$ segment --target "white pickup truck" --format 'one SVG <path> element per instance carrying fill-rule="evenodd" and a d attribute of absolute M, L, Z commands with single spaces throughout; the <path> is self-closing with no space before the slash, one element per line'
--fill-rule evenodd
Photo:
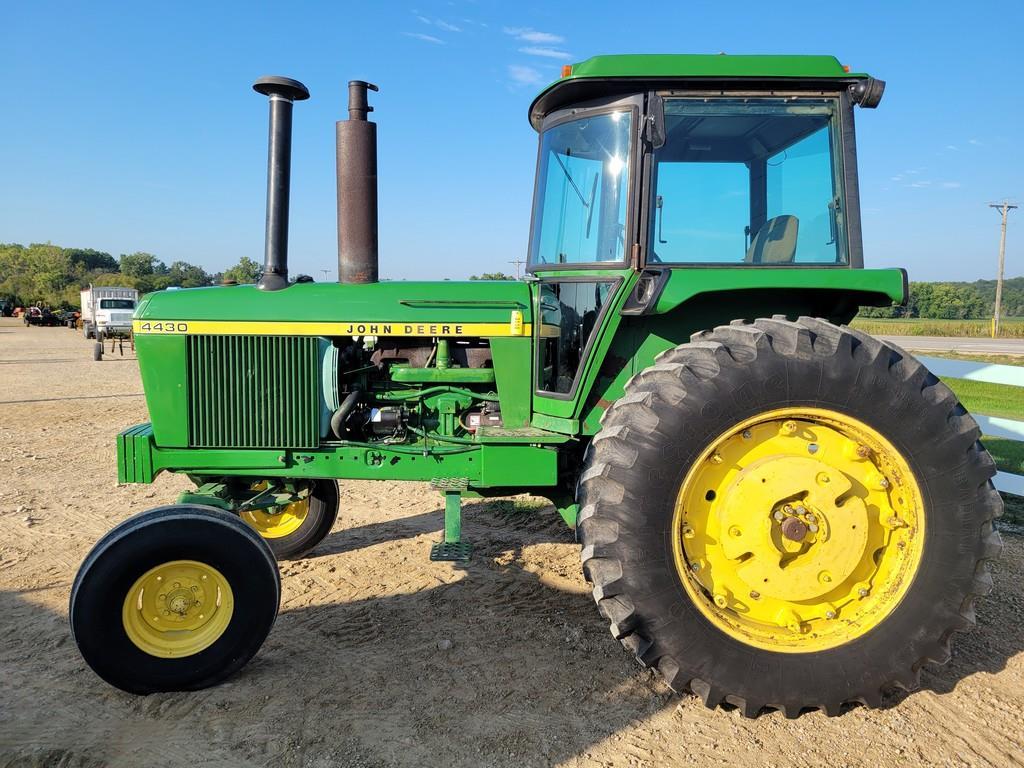
<path fill-rule="evenodd" d="M 130 334 L 132 327 L 132 319 L 139 297 L 139 292 L 133 288 L 109 287 L 89 287 L 81 292 L 81 313 L 85 338 Z M 99 334 L 95 333 L 98 327 Z"/>

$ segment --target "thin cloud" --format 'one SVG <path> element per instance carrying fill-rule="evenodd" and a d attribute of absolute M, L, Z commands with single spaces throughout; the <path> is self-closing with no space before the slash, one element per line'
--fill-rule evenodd
<path fill-rule="evenodd" d="M 419 13 L 414 14 L 419 21 L 429 26 L 432 26 L 448 32 L 462 32 L 461 28 L 455 25 L 441 19 L 435 19 L 424 16 Z"/>
<path fill-rule="evenodd" d="M 520 86 L 535 86 L 544 83 L 544 77 L 541 72 L 534 68 L 528 66 L 518 65 L 508 65 L 508 74 L 513 84 Z"/>
<path fill-rule="evenodd" d="M 970 145 L 979 146 L 984 146 L 983 143 L 975 138 L 971 138 L 968 142 Z"/>
<path fill-rule="evenodd" d="M 564 60 L 571 59 L 572 55 L 566 51 L 549 47 L 543 47 L 530 46 L 519 48 L 519 52 L 527 55 L 557 59 Z"/>
<path fill-rule="evenodd" d="M 563 36 L 547 32 L 540 31 L 527 27 L 505 27 L 503 31 L 508 35 L 522 41 L 537 44 L 543 44 L 564 43 L 565 39 Z"/>
<path fill-rule="evenodd" d="M 444 45 L 445 41 L 434 36 L 420 33 L 404 32 L 402 34 L 411 38 L 438 45 Z"/>

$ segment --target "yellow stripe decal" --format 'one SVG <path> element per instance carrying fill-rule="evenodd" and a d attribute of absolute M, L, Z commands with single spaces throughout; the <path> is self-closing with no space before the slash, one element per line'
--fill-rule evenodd
<path fill-rule="evenodd" d="M 424 323 L 364 321 L 305 322 L 285 321 L 224 321 L 176 320 L 136 320 L 132 321 L 134 333 L 138 335 L 243 335 L 358 336 L 485 337 L 528 336 L 531 332 L 531 325 L 527 323 L 474 323 L 436 322 Z"/>

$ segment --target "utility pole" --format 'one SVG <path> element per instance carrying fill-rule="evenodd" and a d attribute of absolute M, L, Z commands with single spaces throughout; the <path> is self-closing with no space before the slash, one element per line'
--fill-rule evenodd
<path fill-rule="evenodd" d="M 1001 213 L 1001 231 L 998 266 L 997 282 L 994 307 L 993 330 L 993 336 L 998 337 L 1000 330 L 1001 296 L 1004 271 L 1007 219 L 1009 210 L 1016 209 L 1018 205 L 1011 205 L 1005 200 L 1001 203 L 988 204 L 990 208 L 998 209 Z"/>
<path fill-rule="evenodd" d="M 329 278 L 331 273 L 331 270 L 327 269 L 320 269 L 324 276 L 324 282 L 329 282 Z"/>
<path fill-rule="evenodd" d="M 507 263 L 513 264 L 515 267 L 515 279 L 518 280 L 520 279 L 520 266 L 526 263 L 524 260 L 512 260 Z"/>

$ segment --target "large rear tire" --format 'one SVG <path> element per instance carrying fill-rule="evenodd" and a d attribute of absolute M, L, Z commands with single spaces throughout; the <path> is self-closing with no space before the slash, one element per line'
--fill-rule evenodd
<path fill-rule="evenodd" d="M 244 666 L 260 648 L 276 618 L 280 597 L 279 573 L 271 551 L 259 536 L 237 518 L 221 510 L 195 505 L 179 505 L 156 508 L 127 519 L 101 539 L 85 559 L 72 586 L 69 615 L 73 637 L 86 662 L 100 677 L 119 689 L 135 694 L 202 689 L 223 681 Z"/>
<path fill-rule="evenodd" d="M 581 477 L 579 534 L 585 575 L 614 635 L 644 664 L 658 669 L 675 690 L 696 692 L 708 707 L 731 703 L 748 717 L 773 707 L 792 717 L 809 708 L 835 714 L 852 701 L 876 707 L 892 688 L 915 689 L 922 664 L 948 661 L 951 635 L 974 625 L 974 601 L 992 588 L 986 561 L 997 557 L 1002 545 L 991 521 L 1002 513 L 1002 501 L 991 485 L 994 463 L 978 441 L 980 430 L 949 389 L 912 357 L 866 334 L 807 317 L 793 323 L 779 317 L 717 327 L 664 354 L 627 384 L 625 395 L 607 410 Z"/>

